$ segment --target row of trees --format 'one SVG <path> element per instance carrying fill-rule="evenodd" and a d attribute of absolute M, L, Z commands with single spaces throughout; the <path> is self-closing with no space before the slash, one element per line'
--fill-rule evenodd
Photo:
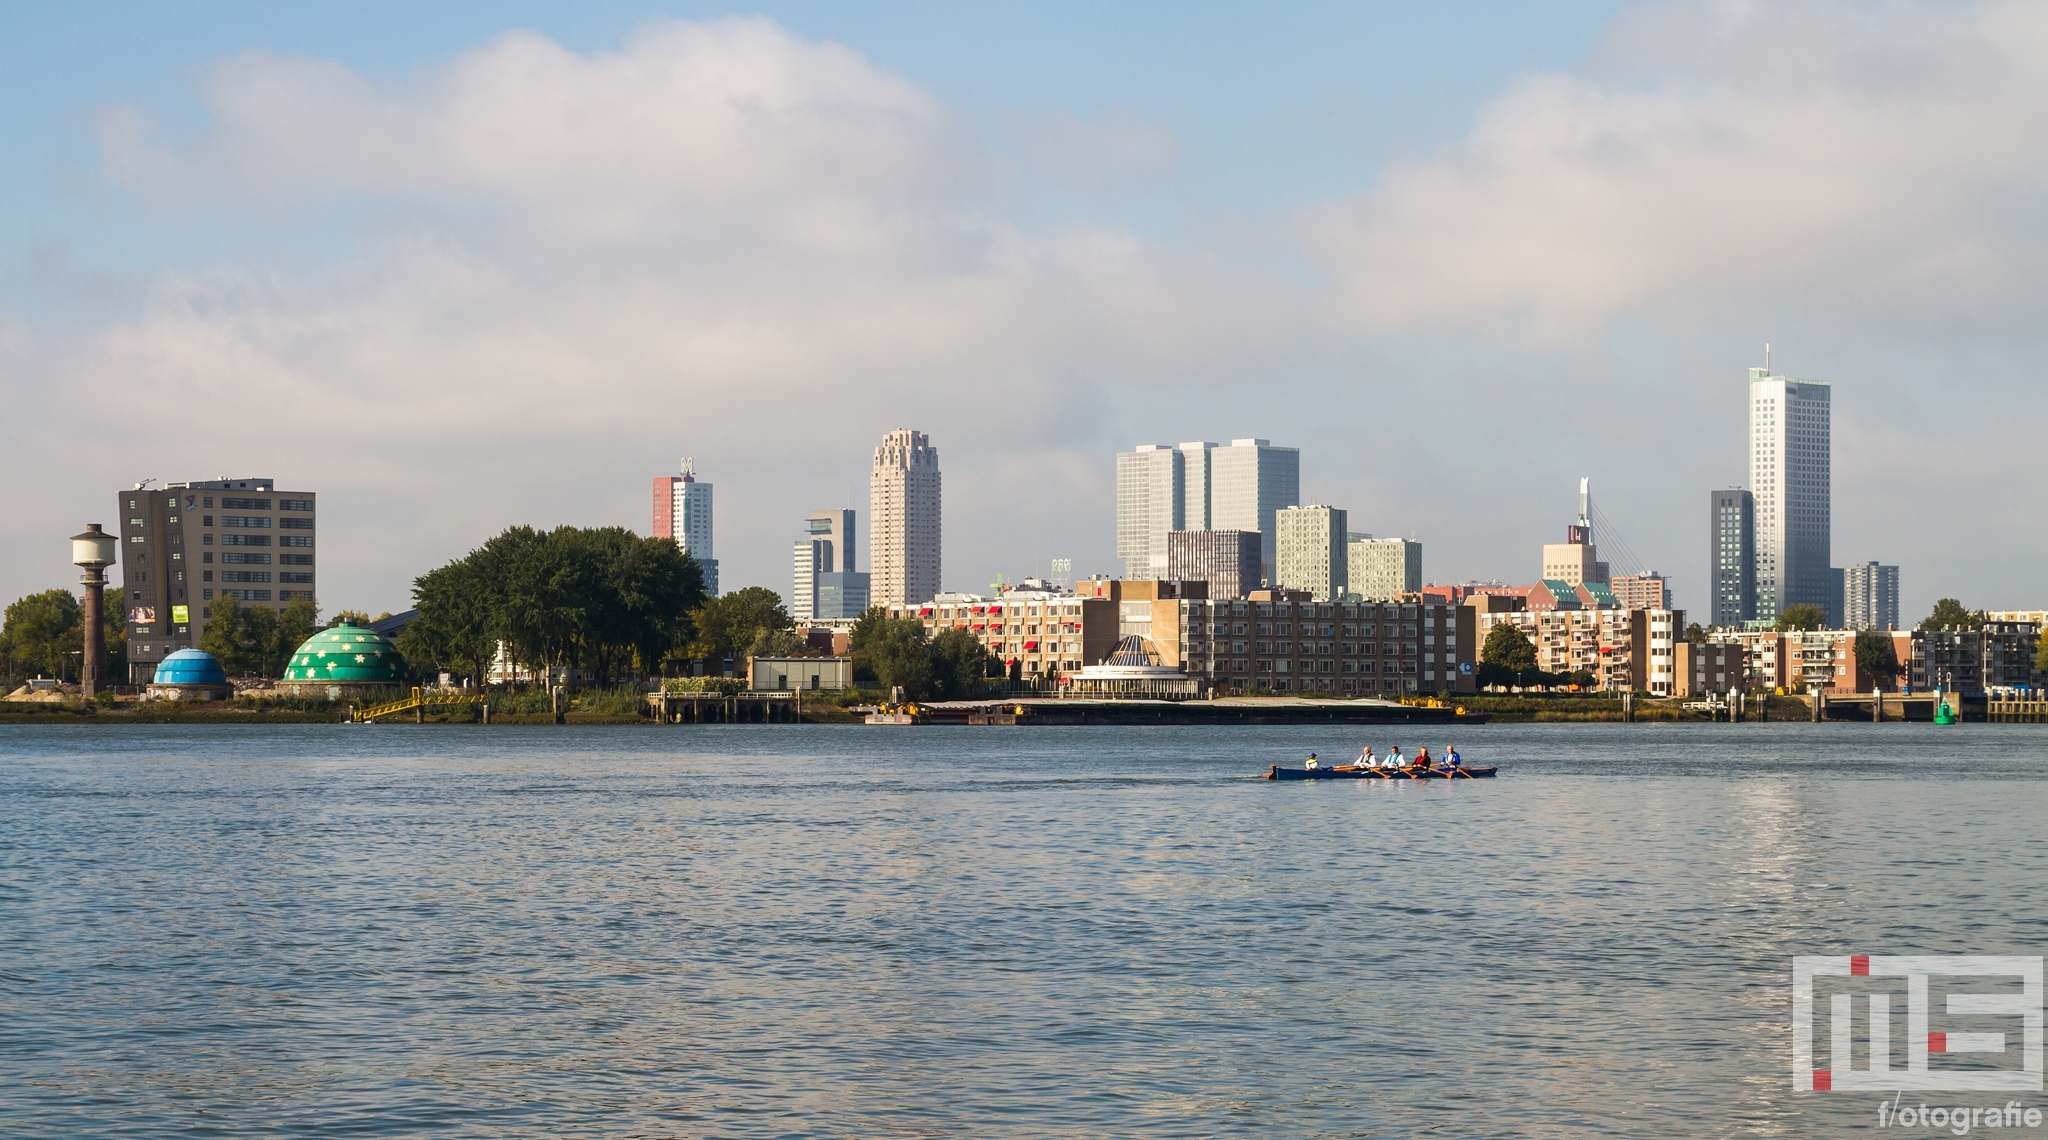
<path fill-rule="evenodd" d="M 849 642 L 856 684 L 902 688 L 907 699 L 971 699 L 985 694 L 990 678 L 999 664 L 968 631 L 945 629 L 928 640 L 923 623 L 915 617 L 890 618 L 886 610 L 879 607 L 868 610 L 852 627 Z"/>
<path fill-rule="evenodd" d="M 229 677 L 248 675 L 280 678 L 295 649 L 320 628 L 318 605 L 310 598 L 295 598 L 280 611 L 264 607 L 247 607 L 227 595 L 206 604 L 209 612 L 197 647 L 214 656 Z M 336 623 L 358 616 L 345 611 L 335 616 Z"/>
<path fill-rule="evenodd" d="M 697 626 L 692 616 L 706 603 L 701 568 L 670 539 L 642 538 L 621 527 L 536 529 L 511 527 L 464 557 L 416 578 L 413 593 L 420 616 L 400 635 L 399 650 L 417 667 L 428 665 L 480 678 L 487 674 L 501 642 L 518 664 L 538 671 L 576 665 L 607 682 L 628 672 L 659 673 L 666 663 L 689 654 Z M 715 623 L 720 642 L 739 635 L 745 619 Z"/>
<path fill-rule="evenodd" d="M 84 609 L 77 596 L 64 589 L 52 589 L 25 596 L 7 606 L 0 630 L 0 674 L 10 689 L 32 675 L 76 680 L 82 661 L 84 637 Z M 107 651 L 105 678 L 112 680 L 126 675 L 125 597 L 122 588 L 110 588 L 105 591 L 103 632 Z"/>

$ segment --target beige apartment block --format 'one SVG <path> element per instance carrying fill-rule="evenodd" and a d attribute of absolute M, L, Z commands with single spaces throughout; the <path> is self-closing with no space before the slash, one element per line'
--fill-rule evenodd
<path fill-rule="evenodd" d="M 1646 691 L 1654 695 L 1675 695 L 1680 686 L 1677 673 L 1677 642 L 1683 634 L 1684 611 L 1667 610 L 1586 609 L 1572 610 L 1515 611 L 1476 614 L 1477 636 L 1481 646 L 1495 624 L 1507 623 L 1517 627 L 1536 649 L 1538 668 L 1551 673 L 1584 672 L 1594 675 L 1597 690 Z"/>
<path fill-rule="evenodd" d="M 1350 534 L 1347 543 L 1348 592 L 1354 600 L 1381 601 L 1396 600 L 1422 590 L 1422 545 L 1418 542 L 1398 538 L 1376 539 L 1371 534 Z"/>

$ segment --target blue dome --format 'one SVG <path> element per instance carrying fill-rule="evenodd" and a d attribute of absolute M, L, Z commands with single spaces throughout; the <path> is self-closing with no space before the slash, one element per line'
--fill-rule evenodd
<path fill-rule="evenodd" d="M 154 684 L 194 684 L 225 685 L 227 681 L 223 669 L 215 657 L 203 651 L 189 648 L 178 650 L 163 659 L 154 676 Z"/>

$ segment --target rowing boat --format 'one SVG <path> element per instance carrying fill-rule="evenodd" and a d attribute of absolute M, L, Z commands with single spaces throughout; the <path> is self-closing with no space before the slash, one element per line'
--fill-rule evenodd
<path fill-rule="evenodd" d="M 1494 778 L 1498 767 L 1434 767 L 1426 769 L 1410 768 L 1361 768 L 1355 767 L 1307 769 L 1303 768 L 1284 768 L 1274 764 L 1265 778 L 1272 780 L 1356 779 L 1413 779 Z"/>

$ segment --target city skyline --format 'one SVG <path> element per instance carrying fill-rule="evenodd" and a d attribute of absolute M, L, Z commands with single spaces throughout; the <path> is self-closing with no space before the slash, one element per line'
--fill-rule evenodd
<path fill-rule="evenodd" d="M 1901 586 L 1907 616 L 1948 595 L 1988 608 L 2030 607 L 2048 536 L 2007 521 L 1995 468 L 1914 479 L 1902 456 L 2025 453 L 2048 405 L 2027 302 L 2043 272 L 2030 171 L 2046 159 L 2030 92 L 2048 65 L 2047 32 L 1974 4 L 1802 13 L 1754 7 L 1689 24 L 1691 8 L 1604 6 L 1480 19 L 1323 6 L 1178 20 L 1170 50 L 1150 51 L 1165 9 L 889 12 L 779 7 L 739 20 L 701 9 L 533 12 L 523 29 L 482 8 L 366 6 L 277 13 L 134 14 L 109 24 L 60 9 L 3 16 L 0 129 L 27 160 L 0 172 L 0 377 L 10 402 L 0 459 L 19 486 L 93 454 L 118 457 L 115 487 L 219 464 L 325 489 L 322 524 L 354 539 L 322 554 L 321 604 L 377 611 L 407 606 L 411 579 L 513 524 L 647 526 L 644 480 L 685 449 L 720 483 L 720 582 L 787 588 L 789 520 L 859 487 L 846 457 L 906 421 L 949 447 L 945 589 L 976 589 L 1071 557 L 1079 573 L 1115 573 L 1113 455 L 1135 441 L 1269 437 L 1305 452 L 1298 500 L 1341 504 L 1361 529 L 1426 539 L 1431 581 L 1526 578 L 1526 552 L 1555 539 L 1554 487 L 1589 474 L 1640 556 L 1670 572 L 1678 605 L 1704 607 L 1709 536 L 1678 491 L 1745 482 L 1730 381 L 1770 339 L 1783 372 L 1851 384 L 1833 418 L 1832 547 L 1844 558 L 1900 561 L 1888 544 L 1902 515 L 1921 533 Z M 35 535 L 75 532 L 91 498 L 28 495 L 0 521 L 0 592 L 69 584 Z M 1196 84 L 1167 59 L 1240 60 Z M 328 430 L 350 434 L 345 456 L 313 458 Z M 1755 193 L 1762 167 L 1801 193 Z M 513 74 L 521 99 L 490 97 Z"/>

